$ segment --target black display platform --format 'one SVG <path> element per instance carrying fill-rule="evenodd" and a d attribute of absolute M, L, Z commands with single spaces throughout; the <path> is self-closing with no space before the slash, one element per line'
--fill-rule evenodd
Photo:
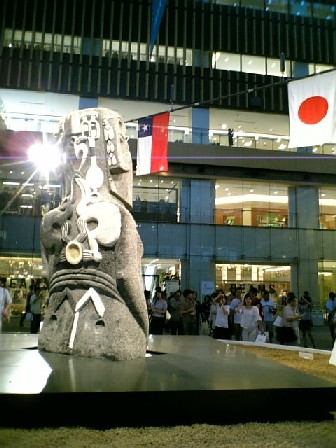
<path fill-rule="evenodd" d="M 3 410 L 0 426 L 24 427 L 81 426 L 104 428 L 123 426 L 146 426 L 203 423 L 222 424 L 255 421 L 316 420 L 332 419 L 336 408 L 336 388 L 334 384 L 303 372 L 273 362 L 248 352 L 242 343 L 217 341 L 207 336 L 148 336 L 148 353 L 145 358 L 122 362 L 117 362 L 49 353 L 40 353 L 37 349 L 37 334 L 0 334 L 0 405 Z"/>

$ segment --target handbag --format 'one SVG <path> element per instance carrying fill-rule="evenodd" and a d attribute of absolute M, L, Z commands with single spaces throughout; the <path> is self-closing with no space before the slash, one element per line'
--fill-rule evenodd
<path fill-rule="evenodd" d="M 208 337 L 210 330 L 208 320 L 207 322 L 206 320 L 202 322 L 200 328 L 200 334 L 203 335 L 207 335 Z"/>
<path fill-rule="evenodd" d="M 273 325 L 277 327 L 281 327 L 282 325 L 282 316 L 278 315 L 273 323 Z"/>
<path fill-rule="evenodd" d="M 258 343 L 266 343 L 266 339 L 267 337 L 265 333 L 263 333 L 259 332 L 256 338 L 255 342 Z"/>
<path fill-rule="evenodd" d="M 30 321 L 32 321 L 32 313 L 30 312 L 26 312 L 25 319 L 25 320 Z"/>

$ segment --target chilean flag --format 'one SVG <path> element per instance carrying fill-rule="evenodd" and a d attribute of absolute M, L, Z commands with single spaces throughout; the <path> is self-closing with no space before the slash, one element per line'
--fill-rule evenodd
<path fill-rule="evenodd" d="M 167 156 L 168 138 L 168 126 L 170 114 L 169 111 L 161 114 L 151 116 L 144 118 L 138 120 L 138 134 L 137 157 L 136 175 L 143 175 L 151 173 L 168 171 L 168 160 Z"/>
<path fill-rule="evenodd" d="M 333 71 L 298 80 L 293 81 L 288 84 L 289 117 L 290 125 L 290 138 L 289 147 L 305 147 L 315 145 L 322 145 L 328 143 L 336 143 L 336 70 Z"/>

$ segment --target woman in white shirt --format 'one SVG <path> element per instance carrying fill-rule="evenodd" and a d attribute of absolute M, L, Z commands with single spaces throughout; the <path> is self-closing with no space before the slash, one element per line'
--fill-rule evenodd
<path fill-rule="evenodd" d="M 292 291 L 287 294 L 287 304 L 283 310 L 282 327 L 285 328 L 292 327 L 294 333 L 294 337 L 290 341 L 288 336 L 283 332 L 285 341 L 284 339 L 282 342 L 288 343 L 291 345 L 300 345 L 300 339 L 299 322 L 302 316 L 300 314 L 298 308 L 298 302 L 296 296 Z M 296 341 L 293 340 L 296 336 Z"/>
<path fill-rule="evenodd" d="M 260 316 L 258 307 L 253 305 L 252 304 L 252 300 L 250 296 L 246 296 L 243 301 L 243 305 L 240 310 L 241 314 L 242 339 L 244 341 L 255 342 L 258 332 L 258 330 L 262 332 L 262 320 Z"/>
<path fill-rule="evenodd" d="M 227 297 L 223 293 L 219 293 L 215 300 L 216 302 L 216 315 L 214 323 L 214 331 L 213 335 L 214 339 L 231 339 L 231 336 L 229 326 L 228 318 L 230 311 L 230 307 L 227 303 Z"/>
<path fill-rule="evenodd" d="M 163 333 L 167 309 L 167 301 L 163 298 L 161 288 L 158 287 L 155 295 L 152 302 L 152 311 L 150 323 L 150 333 L 153 334 L 162 335 Z"/>

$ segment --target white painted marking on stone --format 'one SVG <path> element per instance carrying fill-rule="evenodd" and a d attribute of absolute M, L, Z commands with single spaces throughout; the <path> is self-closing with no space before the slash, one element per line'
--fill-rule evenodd
<path fill-rule="evenodd" d="M 69 342 L 69 348 L 73 348 L 75 336 L 76 334 L 79 316 L 80 312 L 87 303 L 92 300 L 97 313 L 99 317 L 103 316 L 105 312 L 105 308 L 103 303 L 98 293 L 92 287 L 87 291 L 86 291 L 82 297 L 77 303 L 75 309 L 75 315 Z"/>

